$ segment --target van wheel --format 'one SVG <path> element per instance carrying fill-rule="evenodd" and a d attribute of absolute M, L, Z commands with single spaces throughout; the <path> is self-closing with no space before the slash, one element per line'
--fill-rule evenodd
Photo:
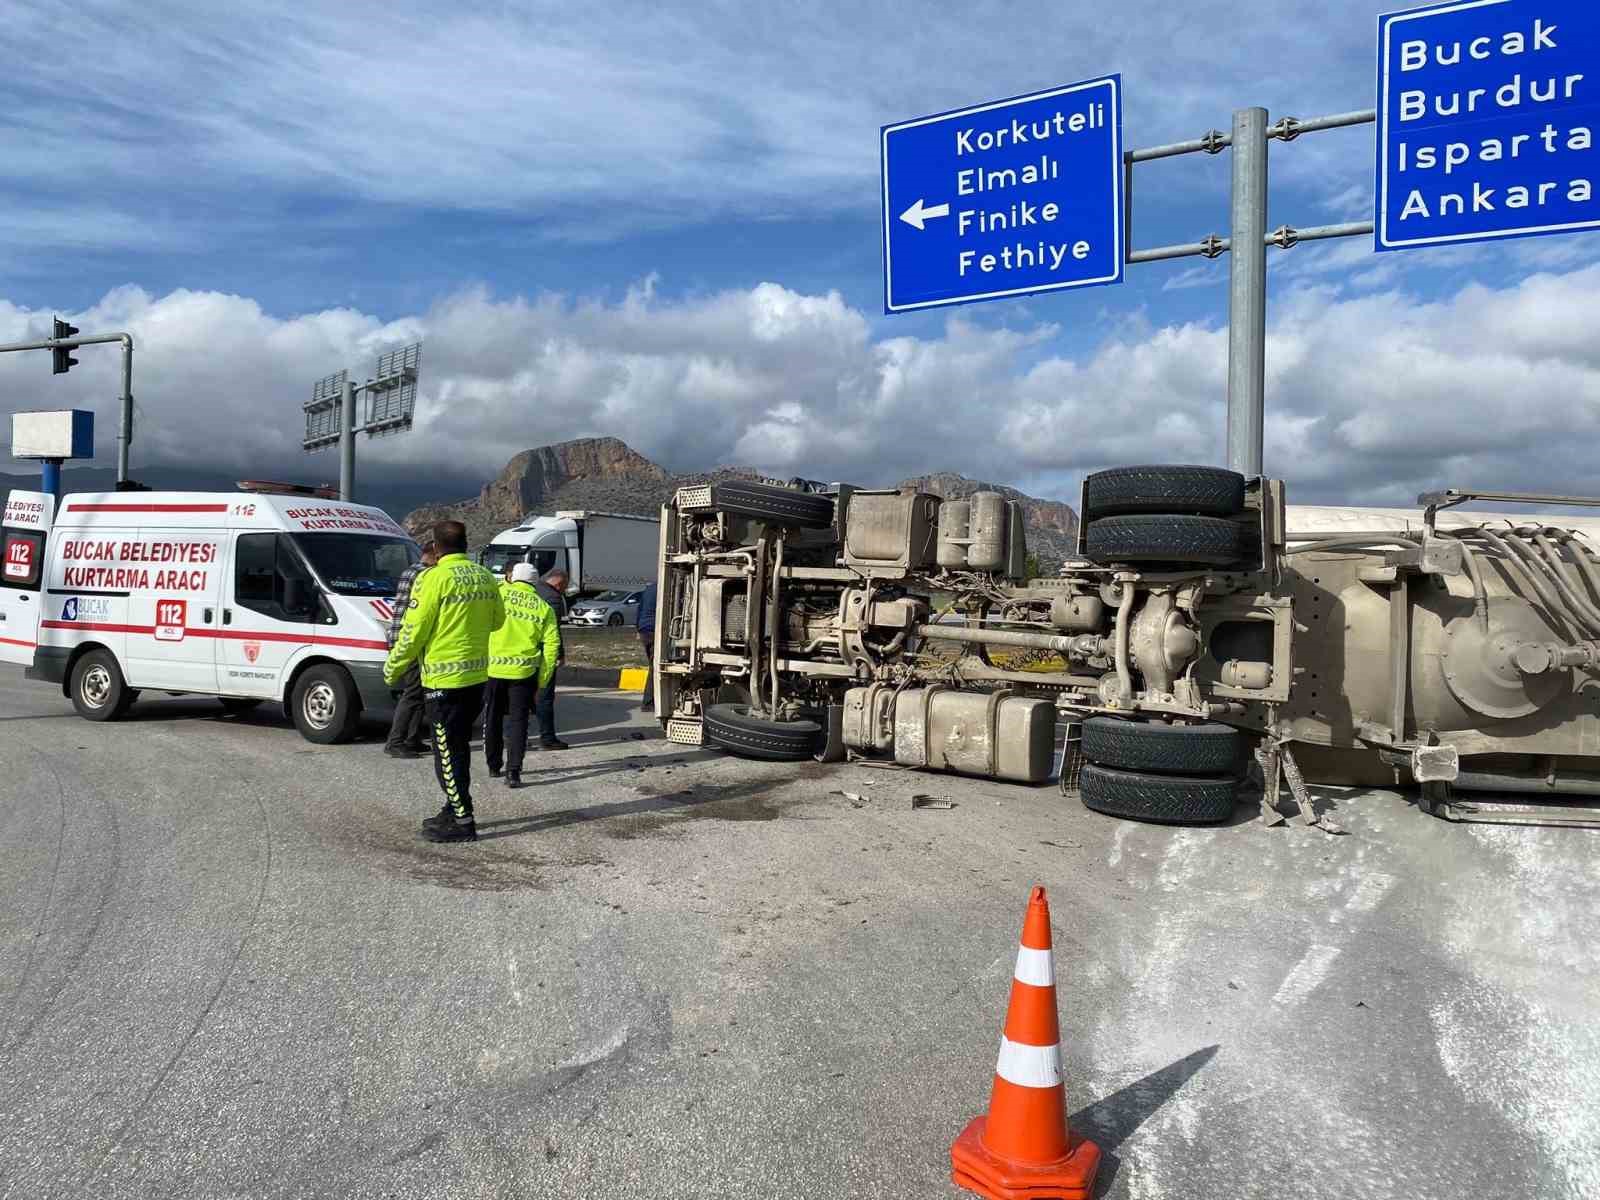
<path fill-rule="evenodd" d="M 307 740 L 320 744 L 334 744 L 348 741 L 356 731 L 360 713 L 356 689 L 348 673 L 341 667 L 330 665 L 318 665 L 305 670 L 295 681 L 289 705 L 292 719 L 296 727 Z"/>
<path fill-rule="evenodd" d="M 75 709 L 80 716 L 90 721 L 107 721 L 122 718 L 138 693 L 128 687 L 113 654 L 105 650 L 93 650 L 81 657 L 73 668 L 70 689 L 71 698 Z"/>
<path fill-rule="evenodd" d="M 218 697 L 219 701 L 227 714 L 232 715 L 242 714 L 252 711 L 262 704 L 263 700 L 258 698 Z"/>

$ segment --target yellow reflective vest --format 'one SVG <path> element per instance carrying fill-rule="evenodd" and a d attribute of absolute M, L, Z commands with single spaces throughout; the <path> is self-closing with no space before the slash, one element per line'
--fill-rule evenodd
<path fill-rule="evenodd" d="M 413 664 L 419 662 L 423 689 L 457 689 L 483 683 L 488 677 L 490 636 L 506 617 L 498 582 L 493 574 L 459 553 L 443 556 L 434 567 L 417 576 L 399 634 L 384 666 L 385 681 L 393 687 Z"/>
<path fill-rule="evenodd" d="M 538 593 L 531 583 L 507 582 L 501 586 L 501 595 L 505 610 L 505 620 L 490 638 L 488 674 L 493 679 L 524 680 L 538 672 L 540 689 L 548 684 L 555 672 L 561 644 L 558 619 L 553 609 Z"/>

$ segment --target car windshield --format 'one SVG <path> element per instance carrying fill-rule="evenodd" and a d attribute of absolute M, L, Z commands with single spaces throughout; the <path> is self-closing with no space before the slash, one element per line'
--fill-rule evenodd
<path fill-rule="evenodd" d="M 420 558 L 420 551 L 415 543 L 407 539 L 348 533 L 301 533 L 293 535 L 294 540 L 323 582 L 337 594 L 365 596 L 391 596 L 396 592 L 400 576 L 406 568 Z"/>
<path fill-rule="evenodd" d="M 617 590 L 608 590 L 600 593 L 594 599 L 599 602 L 620 602 L 626 599 L 627 593 Z"/>

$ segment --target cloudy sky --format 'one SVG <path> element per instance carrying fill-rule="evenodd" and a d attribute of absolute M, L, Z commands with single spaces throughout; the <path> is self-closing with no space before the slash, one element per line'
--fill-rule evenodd
<path fill-rule="evenodd" d="M 1246 103 L 1301 117 L 1371 105 L 1377 5 L 1350 0 L 1124 0 L 1114 8 L 1081 2 L 841 3 L 372 4 L 9 2 L 0 105 L 0 342 L 42 335 L 57 311 L 88 331 L 127 329 L 137 338 L 135 462 L 328 478 L 337 463 L 300 454 L 300 405 L 315 378 L 417 337 L 426 345 L 417 431 L 360 447 L 364 480 L 438 477 L 445 492 L 472 488 L 517 449 L 575 436 L 612 434 L 678 471 L 727 463 L 867 483 L 948 468 L 1071 499 L 1084 471 L 1128 461 L 1219 461 L 1225 408 L 1227 259 L 1135 266 L 1120 286 L 906 316 L 882 314 L 878 131 L 880 124 L 1119 70 L 1130 147 L 1199 136 Z M 1600 236 L 1576 236 L 1375 256 L 1364 239 L 1272 252 L 1266 467 L 1303 499 L 1403 502 L 1442 484 L 1589 490 L 1600 389 L 1593 299 L 1600 290 Z M 1371 216 L 1371 128 L 1311 136 L 1273 149 L 1271 222 L 1303 225 Z M 1228 155 L 1153 163 L 1136 175 L 1135 246 L 1226 232 Z M 113 460 L 117 353 L 88 347 L 69 376 L 52 378 L 44 355 L 0 355 L 0 408 L 94 407 L 104 463 Z M 1242 10 L 1256 12 L 1241 34 L 1221 32 Z"/>

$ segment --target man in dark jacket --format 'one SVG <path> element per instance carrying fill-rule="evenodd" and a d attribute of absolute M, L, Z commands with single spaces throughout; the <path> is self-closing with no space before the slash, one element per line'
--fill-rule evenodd
<path fill-rule="evenodd" d="M 652 711 L 654 706 L 653 687 L 654 641 L 657 601 L 657 584 L 653 581 L 641 592 L 637 621 L 638 632 L 647 667 L 647 671 L 641 708 L 645 711 Z"/>
<path fill-rule="evenodd" d="M 556 675 L 552 674 L 546 684 L 540 688 L 536 703 L 536 710 L 540 733 L 540 749 L 545 750 L 563 750 L 570 747 L 558 737 L 555 728 L 555 699 Z M 557 567 L 546 574 L 542 580 L 534 585 L 536 591 L 554 611 L 558 622 L 564 620 L 567 613 L 566 594 L 569 578 L 564 569 Z M 557 655 L 558 668 L 564 660 L 564 639 Z"/>
<path fill-rule="evenodd" d="M 392 758 L 420 758 L 425 751 L 422 735 L 424 708 L 419 664 L 413 664 L 402 677 L 385 751 Z M 393 602 L 393 616 L 387 628 L 387 645 L 392 648 L 399 637 L 417 577 L 434 565 L 436 558 L 435 545 L 430 542 L 422 548 L 421 558 L 402 573 Z"/>

